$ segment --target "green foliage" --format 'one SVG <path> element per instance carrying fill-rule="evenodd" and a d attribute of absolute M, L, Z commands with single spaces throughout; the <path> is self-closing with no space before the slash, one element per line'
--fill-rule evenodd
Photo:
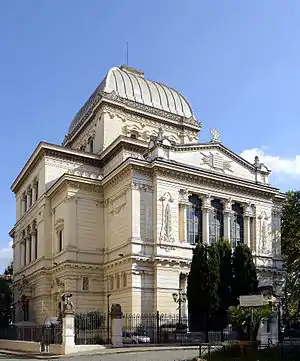
<path fill-rule="evenodd" d="M 230 322 L 234 328 L 238 331 L 239 335 L 239 339 L 243 339 L 250 340 L 251 318 L 251 308 L 233 306 L 229 308 L 229 316 Z M 257 334 L 261 320 L 264 319 L 269 319 L 273 314 L 271 307 L 268 305 L 262 306 L 264 307 L 253 308 L 253 319 L 254 325 L 253 340 L 256 340 Z"/>
<path fill-rule="evenodd" d="M 288 312 L 291 317 L 300 316 L 300 278 L 298 277 L 300 270 L 300 195 L 300 191 L 291 191 L 286 193 L 287 198 L 283 206 L 283 215 L 281 231 L 281 242 L 282 252 L 286 274 L 286 299 Z"/>
<path fill-rule="evenodd" d="M 11 307 L 12 303 L 11 282 L 1 277 L 0 282 L 0 323 L 1 327 L 7 327 L 10 323 L 12 318 Z"/>
<path fill-rule="evenodd" d="M 191 318 L 191 330 L 198 331 L 207 329 L 216 330 L 223 330 L 228 323 L 227 316 L 229 307 L 233 305 L 237 305 L 239 296 L 253 294 L 257 293 L 258 283 L 256 270 L 250 249 L 245 245 L 238 245 L 233 252 L 228 241 L 222 241 L 215 244 L 209 245 L 198 244 L 194 251 L 190 272 L 188 278 L 188 283 L 187 292 L 189 311 Z"/>
<path fill-rule="evenodd" d="M 216 244 L 219 253 L 220 265 L 219 271 L 220 277 L 218 289 L 219 306 L 213 316 L 212 314 L 214 328 L 218 330 L 223 330 L 226 326 L 228 324 L 227 319 L 227 311 L 229 307 L 232 303 L 232 281 L 233 277 L 232 268 L 232 253 L 230 243 L 227 241 L 221 241 Z"/>
<path fill-rule="evenodd" d="M 191 268 L 188 278 L 187 296 L 189 300 L 189 311 L 192 315 L 191 319 L 192 329 L 196 329 L 201 330 L 205 329 L 210 314 L 218 308 L 218 303 L 219 299 L 218 294 L 218 288 L 220 276 L 219 267 L 220 269 L 220 264 L 219 253 L 216 245 L 209 246 L 200 244 L 198 244 L 194 251 Z"/>
<path fill-rule="evenodd" d="M 248 246 L 243 244 L 239 244 L 235 249 L 233 253 L 232 265 L 233 269 L 233 281 L 232 285 L 233 299 L 233 304 L 237 305 L 239 296 L 244 295 L 249 295 L 257 293 L 258 285 L 257 273 L 253 258 L 251 251 Z"/>

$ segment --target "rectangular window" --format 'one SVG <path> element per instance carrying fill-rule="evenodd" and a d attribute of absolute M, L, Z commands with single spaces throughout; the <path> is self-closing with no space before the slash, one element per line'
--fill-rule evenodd
<path fill-rule="evenodd" d="M 27 202 L 27 197 L 25 194 L 24 199 L 24 210 L 26 213 L 28 205 Z"/>
<path fill-rule="evenodd" d="M 83 277 L 82 287 L 83 291 L 88 291 L 89 289 L 89 278 L 87 277 Z"/>
<path fill-rule="evenodd" d="M 36 202 L 39 196 L 39 184 L 37 181 L 36 185 L 35 200 Z"/>
<path fill-rule="evenodd" d="M 59 230 L 58 235 L 58 249 L 60 253 L 63 249 L 63 230 Z"/>
<path fill-rule="evenodd" d="M 123 287 L 126 287 L 127 285 L 127 277 L 126 273 L 123 273 Z"/>

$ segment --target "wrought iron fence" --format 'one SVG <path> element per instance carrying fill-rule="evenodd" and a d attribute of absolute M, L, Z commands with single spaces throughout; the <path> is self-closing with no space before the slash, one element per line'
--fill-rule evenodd
<path fill-rule="evenodd" d="M 106 344 L 110 342 L 108 335 L 109 330 L 110 326 L 110 317 L 107 317 L 107 315 L 94 311 L 95 312 L 77 313 L 76 312 L 74 321 L 75 325 L 75 344 Z"/>
<path fill-rule="evenodd" d="M 15 325 L 5 328 L 0 328 L 0 339 L 24 341 L 40 342 L 50 344 L 62 344 L 62 329 L 61 325 L 43 326 L 39 325 L 35 326 L 24 326 Z"/>
<path fill-rule="evenodd" d="M 182 316 L 179 320 L 179 315 L 169 314 L 161 314 L 158 312 L 154 314 L 123 314 L 123 344 L 173 344 L 198 345 L 206 340 L 206 332 L 190 332 L 188 328 L 188 320 Z M 236 333 L 229 329 L 224 329 L 222 337 L 221 332 L 209 331 L 208 334 L 208 342 L 232 341 L 236 339 Z"/>

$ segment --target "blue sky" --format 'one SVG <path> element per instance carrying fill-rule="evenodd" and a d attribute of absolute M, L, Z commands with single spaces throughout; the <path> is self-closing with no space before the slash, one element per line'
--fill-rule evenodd
<path fill-rule="evenodd" d="M 129 41 L 129 65 L 143 70 L 147 78 L 165 83 L 177 89 L 187 97 L 198 119 L 203 120 L 203 129 L 200 134 L 200 141 L 209 140 L 209 127 L 220 129 L 222 142 L 236 152 L 251 160 L 257 152 L 263 161 L 273 170 L 272 183 L 284 190 L 298 187 L 300 176 L 299 122 L 300 116 L 300 2 L 296 0 L 281 1 L 277 0 L 165 0 L 161 1 L 113 0 L 109 2 L 97 0 L 25 0 L 0 1 L 0 88 L 2 173 L 0 179 L 0 269 L 5 266 L 10 256 L 8 232 L 15 222 L 15 207 L 14 196 L 10 191 L 10 185 L 40 140 L 60 144 L 75 113 L 102 79 L 109 68 L 125 62 L 125 43 Z"/>

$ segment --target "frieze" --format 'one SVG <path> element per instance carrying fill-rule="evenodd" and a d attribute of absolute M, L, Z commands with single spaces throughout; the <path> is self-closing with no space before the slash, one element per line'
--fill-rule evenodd
<path fill-rule="evenodd" d="M 91 184 L 78 182 L 74 181 L 69 181 L 68 179 L 67 184 L 70 189 L 88 191 L 86 192 L 101 193 L 103 192 L 102 186 L 100 185 Z"/>
<path fill-rule="evenodd" d="M 163 179 L 181 182 L 179 183 L 185 182 L 191 185 L 199 186 L 199 184 L 208 186 L 212 185 L 216 186 L 220 192 L 228 193 L 228 191 L 237 189 L 239 194 L 247 196 L 251 193 L 252 198 L 259 200 L 264 196 L 268 198 L 274 195 L 273 191 L 269 192 L 267 189 L 265 190 L 255 188 L 256 185 L 253 184 L 253 188 L 249 188 L 245 189 L 242 184 L 234 183 L 226 183 L 222 180 L 210 178 L 204 178 L 200 175 L 194 174 L 187 174 L 179 171 L 168 169 L 162 169 L 154 165 L 153 170 L 154 175 L 163 177 Z"/>
<path fill-rule="evenodd" d="M 153 192 L 154 188 L 153 185 L 143 183 L 133 182 L 132 181 L 131 186 L 132 189 L 146 192 Z"/>

